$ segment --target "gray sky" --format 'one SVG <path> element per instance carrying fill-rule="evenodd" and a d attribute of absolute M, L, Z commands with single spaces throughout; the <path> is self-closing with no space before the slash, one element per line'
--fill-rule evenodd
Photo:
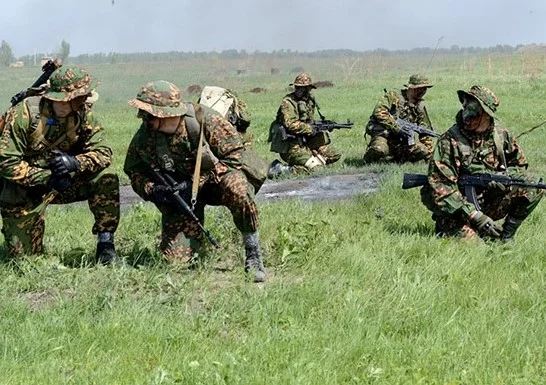
<path fill-rule="evenodd" d="M 440 37 L 444 36 L 440 48 L 448 48 L 453 45 L 485 47 L 506 44 L 546 43 L 546 0 L 334 0 L 113 0 L 73 0 L 3 0 L 0 15 L 0 40 L 8 41 L 16 57 L 39 52 L 50 53 L 57 50 L 64 38 L 71 46 L 71 57 L 83 53 L 193 51 L 221 51 L 225 49 L 245 49 L 249 52 L 288 49 L 303 51 L 343 48 L 364 51 L 378 48 L 393 49 L 408 49 L 416 47 L 435 47 Z"/>

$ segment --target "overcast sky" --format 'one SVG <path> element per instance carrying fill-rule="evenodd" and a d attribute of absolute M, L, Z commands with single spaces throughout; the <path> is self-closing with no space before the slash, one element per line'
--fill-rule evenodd
<path fill-rule="evenodd" d="M 87 53 L 110 52 L 221 51 L 227 49 L 244 49 L 248 52 L 287 49 L 302 51 L 343 48 L 362 51 L 380 48 L 389 49 L 408 49 L 418 47 L 434 47 L 442 36 L 439 46 L 446 49 L 453 45 L 486 47 L 501 44 L 513 45 L 546 42 L 546 0 L 316 0 L 3 0 L 0 15 L 0 39 L 9 43 L 16 57 L 37 52 L 50 53 L 56 51 L 63 39 L 70 44 L 71 56 Z"/>

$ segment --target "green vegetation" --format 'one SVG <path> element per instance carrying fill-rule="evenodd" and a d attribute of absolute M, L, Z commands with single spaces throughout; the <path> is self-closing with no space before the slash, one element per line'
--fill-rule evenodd
<path fill-rule="evenodd" d="M 269 280 L 262 286 L 244 280 L 242 242 L 225 208 L 210 208 L 206 225 L 223 246 L 219 251 L 207 249 L 197 267 L 164 264 L 156 250 L 159 234 L 159 214 L 148 202 L 124 209 L 116 241 L 127 266 L 107 268 L 90 264 L 96 242 L 90 234 L 92 219 L 85 204 L 49 208 L 45 243 L 48 254 L 0 265 L 0 384 L 446 384 L 544 384 L 546 380 L 546 262 L 543 249 L 546 212 L 542 203 L 521 228 L 513 245 L 436 239 L 429 213 L 420 203 L 418 190 L 400 190 L 403 171 L 424 172 L 426 165 L 361 165 L 364 125 L 383 88 L 402 87 L 411 73 L 424 72 L 436 86 L 425 95 L 433 124 L 440 133 L 449 128 L 460 106 L 455 91 L 478 83 L 489 87 L 500 97 L 499 118 L 517 135 L 546 119 L 545 54 L 438 55 L 427 69 L 430 56 L 302 57 L 212 59 L 86 66 L 102 82 L 95 112 L 107 129 L 115 154 L 114 167 L 121 175 L 125 149 L 139 123 L 127 102 L 147 80 L 172 80 L 184 90 L 191 84 L 213 84 L 235 89 L 252 109 L 257 151 L 271 161 L 276 156 L 268 151 L 267 130 L 297 66 L 302 66 L 317 81 L 331 80 L 336 87 L 314 90 L 322 111 L 329 119 L 355 121 L 355 128 L 333 133 L 334 144 L 344 151 L 344 159 L 320 173 L 380 172 L 381 184 L 378 194 L 363 194 L 346 201 L 306 203 L 295 200 L 260 204 L 261 234 Z M 10 97 L 37 78 L 36 68 L 0 69 L 0 99 L 6 109 Z M 520 138 L 533 172 L 546 177 L 546 126 Z M 248 92 L 257 86 L 267 90 L 261 93 Z M 280 69 L 280 74 L 270 75 L 272 66 Z M 244 76 L 235 75 L 240 68 L 248 70 Z M 199 95 L 185 95 L 186 100 L 196 100 Z"/>

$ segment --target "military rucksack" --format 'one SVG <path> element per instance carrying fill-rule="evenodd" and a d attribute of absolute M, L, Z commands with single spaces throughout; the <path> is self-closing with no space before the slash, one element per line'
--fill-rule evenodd
<path fill-rule="evenodd" d="M 245 132 L 249 126 L 251 121 L 251 117 L 250 112 L 245 102 L 238 98 L 234 91 L 220 87 L 214 86 L 205 86 L 198 100 L 198 103 L 213 109 L 219 113 L 229 121 L 240 132 Z"/>

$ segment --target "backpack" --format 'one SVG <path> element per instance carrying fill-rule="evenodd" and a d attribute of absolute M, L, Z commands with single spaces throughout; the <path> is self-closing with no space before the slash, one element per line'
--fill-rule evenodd
<path fill-rule="evenodd" d="M 251 116 L 248 107 L 244 101 L 240 100 L 234 92 L 228 89 L 215 86 L 205 86 L 202 91 L 198 103 L 213 109 L 224 117 L 240 132 L 245 132 L 249 126 L 251 121 Z"/>

